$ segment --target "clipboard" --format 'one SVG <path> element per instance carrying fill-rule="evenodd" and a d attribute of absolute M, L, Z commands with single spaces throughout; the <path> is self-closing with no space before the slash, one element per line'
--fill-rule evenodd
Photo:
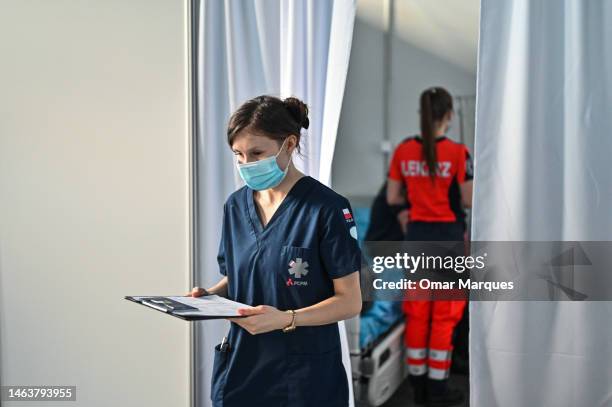
<path fill-rule="evenodd" d="M 235 311 L 239 308 L 250 308 L 250 306 L 215 295 L 207 295 L 199 297 L 177 296 L 125 296 L 124 299 L 140 304 L 147 307 L 184 320 L 190 321 L 231 318 L 242 318 L 246 316 L 240 315 Z"/>

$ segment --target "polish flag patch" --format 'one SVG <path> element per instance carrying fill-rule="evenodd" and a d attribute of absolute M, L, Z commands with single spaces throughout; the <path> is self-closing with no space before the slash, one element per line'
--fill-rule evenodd
<path fill-rule="evenodd" d="M 344 208 L 343 210 L 343 214 L 346 221 L 349 222 L 353 221 L 353 217 L 348 208 Z"/>

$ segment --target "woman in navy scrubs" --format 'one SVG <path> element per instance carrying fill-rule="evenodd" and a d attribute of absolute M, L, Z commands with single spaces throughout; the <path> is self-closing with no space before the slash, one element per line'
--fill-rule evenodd
<path fill-rule="evenodd" d="M 232 323 L 225 344 L 216 346 L 211 395 L 215 407 L 266 406 L 348 406 L 348 382 L 343 363 L 337 322 L 359 314 L 361 307 L 359 276 L 361 254 L 357 242 L 357 232 L 350 205 L 346 199 L 314 179 L 301 173 L 292 163 L 292 154 L 299 149 L 301 129 L 309 126 L 307 106 L 296 98 L 279 99 L 271 96 L 261 96 L 245 102 L 230 118 L 227 135 L 229 145 L 236 156 L 238 170 L 246 185 L 230 195 L 224 206 L 223 225 L 218 260 L 223 279 L 210 289 L 193 288 L 191 295 L 217 294 L 255 307 L 240 312 L 247 317 L 230 319 Z"/>

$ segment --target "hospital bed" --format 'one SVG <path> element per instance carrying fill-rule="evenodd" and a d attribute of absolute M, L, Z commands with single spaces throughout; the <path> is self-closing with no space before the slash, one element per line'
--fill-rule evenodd
<path fill-rule="evenodd" d="M 364 348 L 360 347 L 360 317 L 359 316 L 346 321 L 346 326 L 348 338 L 355 398 L 359 406 L 379 406 L 386 402 L 395 392 L 404 380 L 408 372 L 404 365 L 404 349 L 403 338 L 405 325 L 402 318 L 396 321 L 393 325 Z"/>

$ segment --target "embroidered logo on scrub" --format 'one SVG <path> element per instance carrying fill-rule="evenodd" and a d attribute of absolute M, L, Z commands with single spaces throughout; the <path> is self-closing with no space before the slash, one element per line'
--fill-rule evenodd
<path fill-rule="evenodd" d="M 308 262 L 303 262 L 302 258 L 295 258 L 297 259 L 291 261 L 289 264 L 290 268 L 288 269 L 289 273 L 290 274 L 294 276 L 296 278 L 301 278 L 304 274 L 304 276 L 308 274 Z"/>
<path fill-rule="evenodd" d="M 307 275 L 309 271 L 308 268 L 308 262 L 302 260 L 302 258 L 296 258 L 295 260 L 291 260 L 289 264 L 289 268 L 288 270 L 289 274 L 293 276 L 295 279 L 299 279 Z M 299 281 L 289 278 L 286 283 L 287 286 L 294 286 L 301 285 L 305 286 L 308 285 L 308 281 Z"/>

